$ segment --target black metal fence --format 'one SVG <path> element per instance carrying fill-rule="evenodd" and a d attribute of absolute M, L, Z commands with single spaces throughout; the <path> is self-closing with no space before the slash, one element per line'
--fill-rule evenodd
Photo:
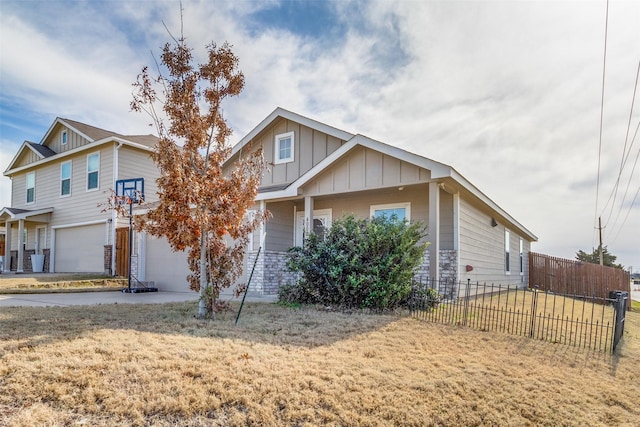
<path fill-rule="evenodd" d="M 411 314 L 416 318 L 435 322 L 469 327 L 485 331 L 496 331 L 588 349 L 603 351 L 614 351 L 622 336 L 624 328 L 625 305 L 628 298 L 628 292 L 614 292 L 607 298 L 592 296 L 569 294 L 561 294 L 524 288 L 520 285 L 491 285 L 475 283 L 442 283 L 429 280 L 415 280 L 410 303 Z"/>

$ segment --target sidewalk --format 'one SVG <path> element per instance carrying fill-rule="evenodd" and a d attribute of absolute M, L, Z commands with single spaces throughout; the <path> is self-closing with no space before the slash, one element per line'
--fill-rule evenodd
<path fill-rule="evenodd" d="M 33 294 L 0 294 L 0 307 L 16 307 L 20 306 L 43 307 L 86 305 L 125 304 L 156 304 L 189 301 L 196 303 L 200 296 L 194 292 L 174 292 L 164 291 L 145 293 L 123 293 L 119 291 L 103 292 L 65 293 Z M 270 303 L 277 301 L 277 296 L 257 296 L 247 295 L 245 302 L 261 302 Z M 242 298 L 234 298 L 232 294 L 222 294 L 221 299 L 240 302 Z"/>

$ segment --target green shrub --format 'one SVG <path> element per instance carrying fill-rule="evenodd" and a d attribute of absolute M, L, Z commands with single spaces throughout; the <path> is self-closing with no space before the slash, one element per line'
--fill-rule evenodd
<path fill-rule="evenodd" d="M 426 234 L 426 228 L 419 222 L 411 224 L 406 221 L 398 221 L 394 218 L 356 219 L 352 214 L 335 221 L 324 237 L 311 233 L 302 246 L 290 249 L 289 270 L 301 273 L 301 277 L 295 285 L 282 287 L 279 298 L 287 302 L 335 305 L 347 308 L 369 308 L 377 310 L 391 309 L 407 302 L 411 289 L 412 279 L 415 271 L 422 261 L 427 243 L 418 243 Z"/>
<path fill-rule="evenodd" d="M 412 310 L 429 310 L 438 306 L 442 299 L 437 290 L 420 283 L 414 283 L 413 288 L 407 299 L 407 306 Z"/>

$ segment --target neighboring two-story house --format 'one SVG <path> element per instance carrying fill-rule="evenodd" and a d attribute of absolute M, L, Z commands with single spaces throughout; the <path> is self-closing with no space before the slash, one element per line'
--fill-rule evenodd
<path fill-rule="evenodd" d="M 25 141 L 3 174 L 12 180 L 11 206 L 0 210 L 0 227 L 6 227 L 4 251 L 4 271 L 33 271 L 31 254 L 44 255 L 43 271 L 48 272 L 91 272 L 126 275 L 127 245 L 121 243 L 116 249 L 117 233 L 126 239 L 127 221 L 117 217 L 113 211 L 105 211 L 97 205 L 106 203 L 117 180 L 137 178 L 144 178 L 145 192 L 153 199 L 156 193 L 156 179 L 159 174 L 150 156 L 157 139 L 151 135 L 127 136 L 67 119 L 57 118 L 39 143 Z M 120 272 L 115 264 L 120 257 Z"/>

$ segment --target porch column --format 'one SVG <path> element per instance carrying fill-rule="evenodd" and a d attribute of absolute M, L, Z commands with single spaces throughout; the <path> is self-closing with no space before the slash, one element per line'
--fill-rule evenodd
<path fill-rule="evenodd" d="M 262 221 L 264 222 L 261 222 L 259 228 L 260 240 L 260 248 L 261 246 L 263 251 L 266 251 L 265 242 L 266 244 L 266 221 Z M 260 210 L 263 214 L 266 210 L 266 201 L 262 200 L 261 202 L 260 200 Z"/>
<path fill-rule="evenodd" d="M 17 266 L 17 270 L 18 274 L 23 272 L 24 256 L 24 219 L 19 219 L 18 224 L 18 247 Z"/>
<path fill-rule="evenodd" d="M 437 182 L 429 182 L 429 211 L 428 232 L 428 236 L 430 244 L 428 248 L 429 252 L 429 276 L 438 282 L 440 278 L 439 261 L 440 239 L 440 189 Z"/>
<path fill-rule="evenodd" d="M 5 225 L 6 229 L 5 246 L 4 260 L 3 271 L 8 273 L 9 271 L 10 273 L 11 255 L 10 257 L 11 249 L 12 226 L 12 222 L 6 221 Z"/>
<path fill-rule="evenodd" d="M 304 226 L 304 237 L 308 236 L 313 230 L 313 219 L 314 201 L 313 197 L 309 196 L 305 196 L 305 203 Z"/>

